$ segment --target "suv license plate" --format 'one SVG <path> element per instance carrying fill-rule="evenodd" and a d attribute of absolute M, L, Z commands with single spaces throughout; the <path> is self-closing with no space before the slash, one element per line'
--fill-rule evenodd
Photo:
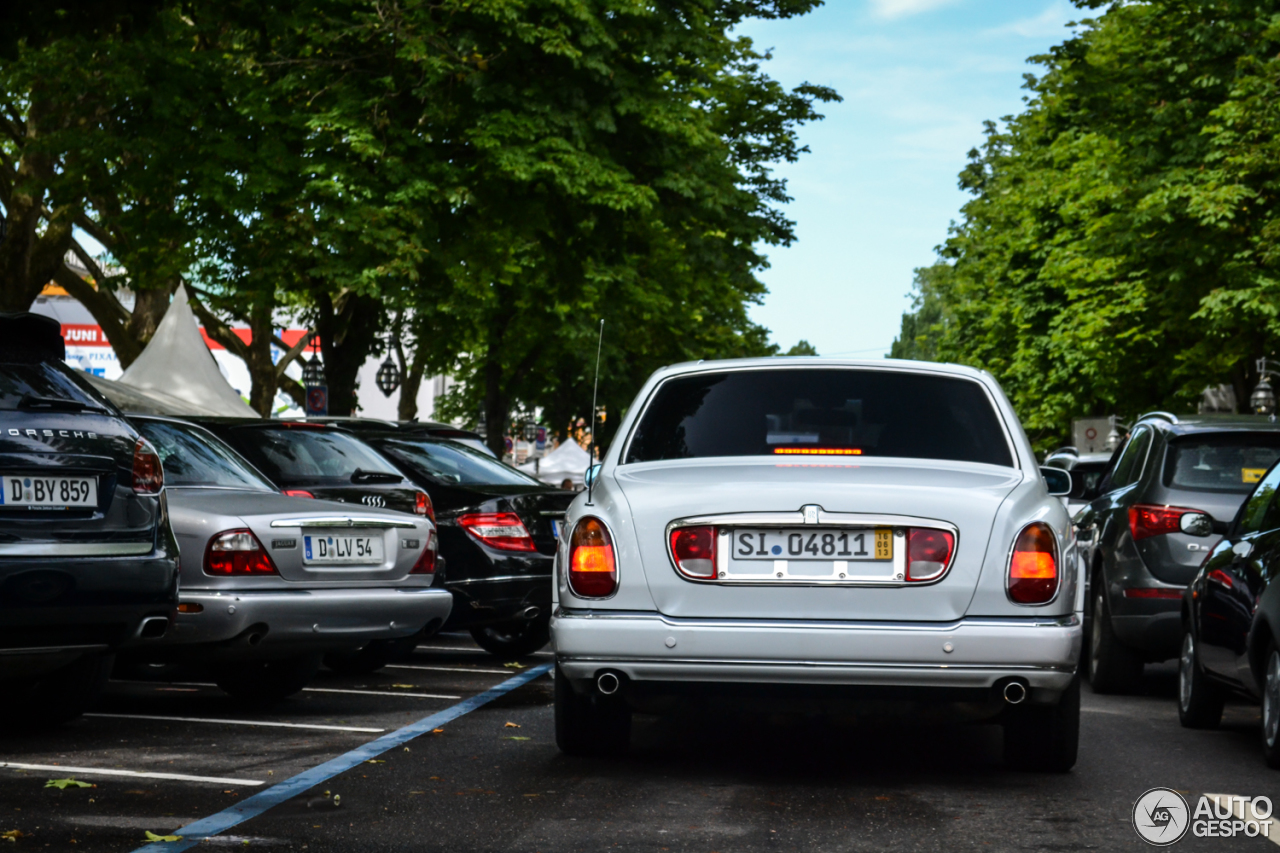
<path fill-rule="evenodd" d="M 96 477 L 59 477 L 3 475 L 0 479 L 0 508 L 39 508 L 66 509 L 87 507 L 95 509 L 98 504 Z"/>
<path fill-rule="evenodd" d="M 375 532 L 345 531 L 335 533 L 304 535 L 304 562 L 309 565 L 380 565 L 383 561 L 383 547 L 382 534 Z"/>

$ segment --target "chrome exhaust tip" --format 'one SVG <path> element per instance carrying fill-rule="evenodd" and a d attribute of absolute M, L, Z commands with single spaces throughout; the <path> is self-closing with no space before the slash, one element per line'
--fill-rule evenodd
<path fill-rule="evenodd" d="M 138 630 L 137 635 L 140 639 L 159 639 L 163 637 L 167 631 L 169 620 L 167 617 L 159 616 L 152 616 L 143 619 Z"/>
<path fill-rule="evenodd" d="M 528 606 L 520 612 L 520 619 L 527 621 L 533 621 L 537 619 L 541 612 L 540 608 L 537 606 Z"/>
<path fill-rule="evenodd" d="M 621 681 L 615 673 L 609 672 L 604 672 L 597 676 L 596 687 L 600 694 L 608 696 L 615 694 L 619 689 L 621 685 Z"/>
<path fill-rule="evenodd" d="M 1022 683 L 1017 681 L 1010 681 L 1003 689 L 1003 697 L 1008 704 L 1015 705 L 1019 704 L 1026 700 L 1028 694 L 1026 686 Z"/>

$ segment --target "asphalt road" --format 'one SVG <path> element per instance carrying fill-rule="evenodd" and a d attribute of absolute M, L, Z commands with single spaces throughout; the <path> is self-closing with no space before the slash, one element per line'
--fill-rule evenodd
<path fill-rule="evenodd" d="M 379 851 L 662 851 L 1148 850 L 1130 826 L 1131 804 L 1146 789 L 1160 785 L 1190 793 L 1268 795 L 1280 805 L 1280 777 L 1259 758 L 1257 707 L 1233 703 L 1217 732 L 1187 732 L 1176 722 L 1173 667 L 1149 667 L 1142 696 L 1102 697 L 1085 690 L 1080 762 L 1064 776 L 1010 772 L 1000 764 L 1001 733 L 997 727 L 947 725 L 908 718 L 887 722 L 788 715 L 761 717 L 721 710 L 698 719 L 637 718 L 631 755 L 622 759 L 573 759 L 554 748 L 551 679 L 544 676 L 442 727 L 359 765 L 193 848 L 356 853 Z M 0 850 L 134 851 L 146 844 L 146 833 L 167 834 L 393 730 L 483 692 L 519 670 L 481 652 L 462 636 L 447 636 L 421 648 L 406 666 L 355 679 L 327 672 L 310 691 L 267 712 L 246 710 L 198 680 L 156 684 L 114 682 L 97 713 L 56 732 L 36 735 L 0 734 L 0 759 L 51 769 L 0 769 L 0 832 L 23 833 Z M 1187 839 L 1176 850 L 1273 849 L 1263 838 Z M 193 779 L 107 776 L 66 767 L 176 774 Z M 288 723 L 332 728 L 265 727 L 202 720 Z M 74 778 L 96 787 L 47 788 L 49 779 Z"/>

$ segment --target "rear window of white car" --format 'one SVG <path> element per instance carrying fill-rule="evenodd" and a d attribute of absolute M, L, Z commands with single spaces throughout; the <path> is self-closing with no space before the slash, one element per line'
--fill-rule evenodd
<path fill-rule="evenodd" d="M 960 378 L 900 372 L 833 368 L 797 368 L 730 371 L 675 377 L 660 385 L 634 431 L 625 461 L 629 463 L 687 458 L 738 456 L 823 456 L 853 458 L 860 456 L 938 459 L 1013 466 L 1005 432 L 987 394 L 978 383 Z"/>

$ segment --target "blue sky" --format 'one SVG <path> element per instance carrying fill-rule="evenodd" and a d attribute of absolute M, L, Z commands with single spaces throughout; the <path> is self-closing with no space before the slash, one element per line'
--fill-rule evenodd
<path fill-rule="evenodd" d="M 820 354 L 876 358 L 886 353 L 908 305 L 914 268 L 930 264 L 966 197 L 955 185 L 968 151 L 982 141 L 982 122 L 1021 110 L 1023 74 L 1039 70 L 1025 61 L 1067 37 L 1066 23 L 1087 16 L 1066 0 L 827 0 L 826 5 L 803 17 L 781 21 L 753 21 L 738 29 L 760 48 L 774 48 L 769 73 L 788 87 L 806 81 L 833 86 L 845 100 L 825 107 L 825 120 L 802 128 L 800 137 L 813 150 L 798 163 L 779 166 L 793 200 L 784 210 L 796 223 L 797 243 L 769 251 L 771 267 L 761 275 L 771 293 L 751 314 L 785 350 L 803 338 L 814 344 Z"/>

